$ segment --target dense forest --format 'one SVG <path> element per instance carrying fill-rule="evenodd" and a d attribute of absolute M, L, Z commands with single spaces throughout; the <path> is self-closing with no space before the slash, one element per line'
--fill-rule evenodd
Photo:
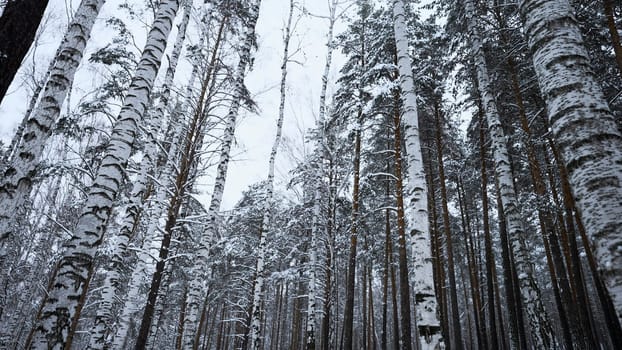
<path fill-rule="evenodd" d="M 92 0 L 66 1 L 66 23 L 49 16 L 61 2 L 54 0 L 0 0 L 0 119 L 15 122 L 0 143 L 0 349 L 345 349 L 419 350 L 434 349 L 622 349 L 622 2 L 614 0 L 263 0 Z M 235 169 L 241 120 L 247 115 L 264 115 L 256 120 L 271 131 L 254 136 L 270 151 L 257 159 L 266 171 L 260 180 L 240 191 L 230 209 L 223 204 Z M 288 128 L 297 111 L 304 111 L 314 125 L 294 136 Z M 274 83 L 269 104 L 249 81 L 249 74 Z M 280 25 L 277 42 L 263 40 L 258 20 Z M 266 46 L 277 58 L 278 70 L 268 71 L 257 56 Z M 322 72 L 305 81 L 293 73 L 314 64 Z M 314 95 L 305 102 L 295 94 L 305 88 Z M 49 51 L 49 59 L 36 59 L 38 51 Z"/>

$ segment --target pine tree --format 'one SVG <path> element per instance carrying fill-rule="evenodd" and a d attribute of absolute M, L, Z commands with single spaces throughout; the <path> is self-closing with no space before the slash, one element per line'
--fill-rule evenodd
<path fill-rule="evenodd" d="M 188 324 L 185 331 L 186 347 L 195 341 L 194 333 L 198 312 L 198 303 L 202 300 L 201 277 L 205 272 L 209 252 L 208 247 L 216 233 L 216 221 L 221 204 L 225 186 L 227 170 L 229 165 L 231 148 L 235 131 L 236 122 L 241 104 L 247 98 L 247 91 L 244 84 L 244 79 L 251 61 L 251 49 L 255 39 L 255 27 L 258 16 L 261 0 L 253 0 L 243 6 L 248 6 L 248 12 L 240 52 L 240 59 L 233 78 L 234 87 L 233 96 L 227 115 L 225 129 L 220 150 L 220 157 L 216 171 L 216 175 L 209 207 L 207 211 L 207 225 L 205 230 L 199 238 L 200 245 L 196 255 L 198 260 L 195 264 L 195 270 L 191 272 L 192 277 L 189 293 L 189 305 L 187 313 Z"/>
<path fill-rule="evenodd" d="M 468 23 L 471 41 L 471 52 L 477 75 L 477 84 L 488 127 L 488 131 L 492 144 L 492 150 L 494 159 L 496 176 L 499 186 L 501 201 L 507 222 L 508 232 L 519 280 L 521 293 L 532 335 L 532 340 L 535 347 L 546 347 L 551 346 L 551 332 L 541 298 L 540 292 L 535 282 L 532 262 L 530 262 L 525 242 L 527 238 L 518 203 L 511 172 L 509 156 L 504 133 L 500 120 L 495 100 L 490 89 L 490 80 L 486 63 L 482 48 L 482 41 L 472 0 L 466 0 L 465 5 L 465 13 Z"/>

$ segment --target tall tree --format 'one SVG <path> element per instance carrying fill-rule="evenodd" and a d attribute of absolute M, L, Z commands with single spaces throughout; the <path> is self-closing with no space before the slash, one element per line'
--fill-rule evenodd
<path fill-rule="evenodd" d="M 433 349 L 438 347 L 441 339 L 440 326 L 436 311 L 437 307 L 437 302 L 434 290 L 429 223 L 428 218 L 427 188 L 422 156 L 417 105 L 412 67 L 409 55 L 405 16 L 404 4 L 403 0 L 394 0 L 393 5 L 393 17 L 397 62 L 400 80 L 402 106 L 403 110 L 401 119 L 404 126 L 404 140 L 406 147 L 408 170 L 408 183 L 405 190 L 407 217 L 407 230 L 410 240 L 415 280 L 414 285 L 417 322 L 420 346 L 425 349 Z M 402 349 L 411 349 L 410 306 L 402 309 Z M 409 286 L 407 268 L 400 263 L 400 286 Z M 409 305 L 410 301 L 409 294 L 405 293 L 401 295 L 403 305 Z M 405 245 L 405 241 L 401 238 L 400 245 Z M 406 246 L 398 246 L 401 251 Z"/>
<path fill-rule="evenodd" d="M 289 47 L 292 29 L 292 21 L 294 10 L 294 0 L 290 0 L 289 8 L 289 12 L 284 30 L 283 45 L 284 43 L 283 55 L 281 67 L 280 98 L 279 109 L 277 121 L 275 137 L 269 158 L 268 173 L 266 184 L 266 197 L 264 200 L 263 217 L 260 227 L 259 238 L 259 242 L 255 272 L 256 279 L 254 287 L 250 331 L 250 350 L 259 350 L 261 347 L 260 339 L 261 335 L 261 307 L 263 299 L 262 295 L 264 287 L 265 273 L 264 269 L 266 256 L 267 244 L 267 235 L 270 229 L 274 192 L 275 163 L 278 150 L 281 142 L 283 121 L 284 121 L 286 96 L 287 66 L 290 60 Z"/>
<path fill-rule="evenodd" d="M 541 90 L 545 100 L 552 133 L 566 167 L 575 200 L 588 236 L 592 243 L 600 272 L 605 281 L 619 318 L 622 318 L 622 249 L 622 235 L 619 229 L 622 225 L 622 151 L 622 135 L 590 67 L 590 60 L 570 5 L 567 0 L 526 0 L 519 2 L 524 31 L 533 54 L 533 63 Z"/>
<path fill-rule="evenodd" d="M 231 150 L 236 126 L 236 122 L 242 102 L 248 99 L 247 92 L 244 81 L 252 59 L 251 50 L 255 41 L 255 27 L 259 14 L 261 0 L 253 0 L 241 5 L 246 6 L 247 16 L 244 21 L 245 25 L 239 53 L 240 60 L 233 76 L 233 97 L 227 113 L 225 128 L 220 149 L 220 158 L 217 165 L 216 174 L 209 206 L 207 210 L 207 224 L 205 229 L 199 237 L 199 247 L 196 253 L 197 261 L 191 274 L 192 278 L 188 297 L 189 303 L 187 314 L 188 324 L 185 332 L 186 346 L 194 342 L 194 330 L 196 330 L 196 317 L 199 303 L 203 298 L 203 291 L 201 287 L 202 280 L 201 276 L 206 268 L 209 251 L 208 247 L 216 233 L 217 228 L 216 224 L 222 201 L 228 168 L 231 155 Z"/>
<path fill-rule="evenodd" d="M 333 41 L 334 31 L 335 24 L 339 16 L 338 11 L 339 0 L 332 0 L 328 3 L 329 11 L 328 19 L 329 23 L 327 38 L 327 52 L 322 79 L 320 94 L 319 112 L 317 122 L 317 128 L 320 133 L 317 143 L 317 148 L 320 155 L 316 179 L 316 186 L 314 190 L 313 209 L 313 213 L 311 227 L 311 243 L 309 249 L 310 256 L 309 261 L 310 269 L 309 274 L 310 274 L 308 290 L 307 316 L 305 344 L 307 350 L 314 350 L 316 343 L 316 328 L 317 321 L 316 298 L 318 294 L 317 271 L 316 272 L 317 265 L 318 239 L 323 226 L 321 221 L 322 193 L 324 186 L 324 149 L 325 145 L 324 132 L 327 106 L 326 99 L 329 75 L 332 63 L 332 58 L 335 45 Z"/>
<path fill-rule="evenodd" d="M 486 61 L 483 50 L 482 39 L 473 0 L 465 0 L 464 5 L 470 39 L 471 56 L 475 65 L 477 85 L 488 126 L 494 160 L 496 177 L 498 182 L 501 200 L 507 223 L 509 238 L 519 279 L 521 293 L 532 335 L 533 347 L 544 348 L 551 346 L 551 332 L 538 287 L 535 282 L 533 266 L 525 244 L 526 236 L 512 176 L 510 160 L 504 132 L 500 119 L 494 95 L 491 90 L 490 80 Z"/>
<path fill-rule="evenodd" d="M 71 238 L 64 244 L 64 251 L 40 315 L 37 329 L 30 348 L 62 349 L 70 347 L 93 270 L 93 260 L 97 249 L 103 238 L 106 223 L 110 216 L 113 202 L 123 182 L 123 173 L 130 155 L 138 130 L 138 125 L 144 115 L 154 81 L 161 64 L 161 60 L 179 4 L 177 0 L 166 0 L 161 2 L 157 12 L 134 77 L 112 132 L 110 140 L 96 177 L 88 191 L 87 200 Z M 90 6 L 90 10 L 97 9 L 97 3 Z"/>
<path fill-rule="evenodd" d="M 354 142 L 353 170 L 352 205 L 352 221 L 350 231 L 350 236 L 349 251 L 347 263 L 347 269 L 344 314 L 343 349 L 350 350 L 353 348 L 353 328 L 354 314 L 355 282 L 357 259 L 357 245 L 360 226 L 360 184 L 361 162 L 361 135 L 363 111 L 363 87 L 361 81 L 362 76 L 366 71 L 366 20 L 369 15 L 370 7 L 369 3 L 359 2 L 359 8 L 360 22 L 359 35 L 358 70 L 360 75 L 358 82 L 357 110 L 355 119 Z"/>
<path fill-rule="evenodd" d="M 91 334 L 89 349 L 103 349 L 106 345 L 106 341 L 112 330 L 114 308 L 121 286 L 121 278 L 124 267 L 125 257 L 130 242 L 135 233 L 142 210 L 142 206 L 147 198 L 149 193 L 148 184 L 148 175 L 153 174 L 158 150 L 156 137 L 157 129 L 162 123 L 161 116 L 167 107 L 176 68 L 184 41 L 192 7 L 192 0 L 184 0 L 184 14 L 182 20 L 178 26 L 178 31 L 166 74 L 160 101 L 154 113 L 146 118 L 148 122 L 147 129 L 151 131 L 145 149 L 145 155 L 140 168 L 138 178 L 133 186 L 130 200 L 130 204 L 126 210 L 127 214 L 118 232 L 116 244 L 113 248 L 113 253 L 106 270 L 106 275 L 101 293 L 101 299 Z"/>
<path fill-rule="evenodd" d="M 19 234 L 15 226 L 16 218 L 15 211 L 20 211 L 30 195 L 44 147 L 60 114 L 63 103 L 71 87 L 75 73 L 82 59 L 94 23 L 105 0 L 83 0 L 77 9 L 73 20 L 70 24 L 58 49 L 38 104 L 26 123 L 21 140 L 9 164 L 4 168 L 0 183 L 0 262 L 17 239 L 10 236 Z"/>

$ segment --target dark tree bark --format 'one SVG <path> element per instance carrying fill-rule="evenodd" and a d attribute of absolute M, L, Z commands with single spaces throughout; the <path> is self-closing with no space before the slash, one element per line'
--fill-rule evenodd
<path fill-rule="evenodd" d="M 612 47 L 613 47 L 616 58 L 617 65 L 621 75 L 622 75 L 622 46 L 620 36 L 616 26 L 614 14 L 614 6 L 612 0 L 603 0 L 604 12 L 606 17 L 607 25 L 611 38 Z"/>
<path fill-rule="evenodd" d="M 440 107 L 435 103 L 435 121 L 436 129 L 435 138 L 437 150 L 437 160 L 441 197 L 443 228 L 445 236 L 447 251 L 447 269 L 449 281 L 448 290 L 450 301 L 451 318 L 452 322 L 451 332 L 454 344 L 452 344 L 454 349 L 458 350 L 463 348 L 461 327 L 457 295 L 457 288 L 453 250 L 452 235 L 451 235 L 445 175 L 444 170 L 443 153 L 442 130 L 440 120 Z"/>
<path fill-rule="evenodd" d="M 0 103 L 1 103 L 23 60 L 33 42 L 49 0 L 9 0 L 5 6 L 2 16 L 0 16 Z"/>

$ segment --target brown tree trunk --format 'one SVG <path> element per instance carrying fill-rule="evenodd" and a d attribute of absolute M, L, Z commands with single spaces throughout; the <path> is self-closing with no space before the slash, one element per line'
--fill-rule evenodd
<path fill-rule="evenodd" d="M 611 42 L 616 58 L 617 65 L 621 75 L 622 75 L 622 46 L 620 36 L 618 31 L 616 25 L 614 14 L 613 4 L 612 0 L 603 0 L 604 12 L 606 17 L 607 25 L 611 38 Z"/>
<path fill-rule="evenodd" d="M 352 350 L 353 330 L 354 297 L 355 287 L 356 265 L 357 244 L 358 232 L 357 234 L 359 211 L 359 194 L 360 172 L 361 138 L 361 130 L 360 126 L 356 131 L 355 137 L 354 162 L 353 170 L 354 174 L 352 197 L 352 220 L 350 236 L 350 246 L 347 269 L 348 273 L 346 283 L 346 296 L 344 312 L 344 327 L 343 350 Z M 361 124 L 362 110 L 360 107 L 357 118 L 357 123 Z M 362 304 L 365 305 L 365 300 Z"/>
<path fill-rule="evenodd" d="M 485 143 L 485 128 L 483 115 L 479 113 L 479 122 L 480 126 L 479 131 L 480 161 L 481 168 L 482 204 L 483 225 L 486 267 L 487 278 L 488 310 L 488 316 L 490 327 L 489 336 L 490 342 L 489 344 L 491 349 L 497 349 L 499 346 L 495 317 L 495 303 L 494 279 L 496 276 L 496 271 L 489 220 L 488 197 L 488 182 L 486 160 L 487 159 Z"/>
<path fill-rule="evenodd" d="M 430 150 L 428 150 L 427 158 L 428 160 L 427 178 L 426 180 L 429 188 L 428 197 L 430 217 L 431 223 L 430 227 L 431 243 L 434 278 L 434 283 L 435 293 L 438 299 L 439 315 L 441 326 L 441 332 L 444 339 L 448 339 L 450 329 L 448 317 L 448 311 L 444 263 L 442 251 L 442 239 L 440 231 L 438 227 L 438 219 L 436 199 L 435 195 L 436 191 L 435 183 L 432 179 L 432 167 L 429 163 L 432 158 Z M 450 343 L 444 344 L 450 349 Z"/>
<path fill-rule="evenodd" d="M 465 200 L 466 196 L 461 179 L 458 179 L 457 184 L 458 199 L 462 226 L 465 237 L 465 250 L 467 258 L 469 274 L 469 283 L 471 291 L 473 303 L 474 323 L 476 331 L 476 338 L 475 346 L 479 349 L 488 349 L 488 345 L 485 327 L 485 321 L 482 314 L 482 304 L 479 286 L 478 266 L 476 263 L 476 259 L 474 251 L 473 236 L 470 228 L 470 224 L 467 219 L 467 204 Z M 483 201 L 487 199 L 483 196 Z"/>
<path fill-rule="evenodd" d="M 450 227 L 448 203 L 447 196 L 446 182 L 444 171 L 443 150 L 442 131 L 440 119 L 440 110 L 438 104 L 435 102 L 435 116 L 436 132 L 435 137 L 437 152 L 437 162 L 440 186 L 443 226 L 446 241 L 447 261 L 447 269 L 449 281 L 448 292 L 450 299 L 451 318 L 452 322 L 451 329 L 453 348 L 459 350 L 463 348 L 461 327 L 460 320 L 460 313 L 458 307 L 457 290 L 457 286 L 455 274 L 455 265 L 454 261 L 452 237 Z"/>
<path fill-rule="evenodd" d="M 182 343 L 183 337 L 184 325 L 186 305 L 187 305 L 186 301 L 187 295 L 187 288 L 185 288 L 184 291 L 183 296 L 181 300 L 182 301 L 180 311 L 178 324 L 177 331 L 177 335 L 175 345 L 175 349 L 177 350 L 181 350 L 183 342 Z"/>

